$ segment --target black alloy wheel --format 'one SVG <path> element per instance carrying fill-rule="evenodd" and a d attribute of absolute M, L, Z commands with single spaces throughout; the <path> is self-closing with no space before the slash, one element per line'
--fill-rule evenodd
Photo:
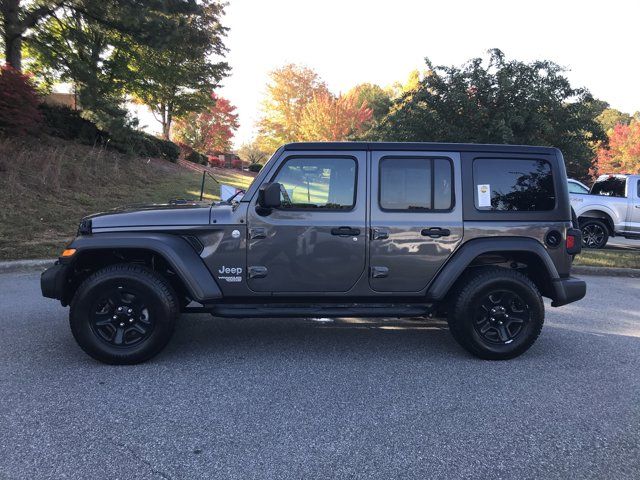
<path fill-rule="evenodd" d="M 603 222 L 599 220 L 588 220 L 583 222 L 581 227 L 582 235 L 583 247 L 596 249 L 603 248 L 606 244 L 609 236 L 607 228 Z"/>
<path fill-rule="evenodd" d="M 169 282 L 159 273 L 143 265 L 131 264 L 118 264 L 105 267 L 95 272 L 79 286 L 72 300 L 69 319 L 72 332 L 79 345 L 87 354 L 100 361 L 111 364 L 133 364 L 143 362 L 158 354 L 168 342 L 172 335 L 179 315 L 179 304 L 178 297 Z"/>
<path fill-rule="evenodd" d="M 472 267 L 458 282 L 451 293 L 448 311 L 448 323 L 451 334 L 458 343 L 472 354 L 484 359 L 495 360 L 503 360 L 517 357 L 529 349 L 535 342 L 541 332 L 544 321 L 544 304 L 539 291 L 532 279 L 520 271 L 510 268 L 490 266 Z"/>
<path fill-rule="evenodd" d="M 476 310 L 474 325 L 476 332 L 485 340 L 490 343 L 501 344 L 509 344 L 516 339 L 530 319 L 530 309 L 528 304 L 518 295 L 511 291 L 503 290 L 494 290 L 485 296 Z"/>
<path fill-rule="evenodd" d="M 130 287 L 119 285 L 109 291 L 95 303 L 91 321 L 91 328 L 98 337 L 109 344 L 116 347 L 129 347 L 141 343 L 150 337 L 154 326 L 149 309 L 145 302 L 141 293 Z"/>

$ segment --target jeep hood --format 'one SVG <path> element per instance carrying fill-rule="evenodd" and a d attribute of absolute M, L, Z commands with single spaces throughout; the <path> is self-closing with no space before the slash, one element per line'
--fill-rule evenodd
<path fill-rule="evenodd" d="M 211 204 L 207 202 L 187 202 L 185 203 L 150 204 L 124 206 L 108 211 L 88 216 L 83 221 L 90 220 L 92 229 L 95 232 L 119 229 L 159 227 L 169 227 L 201 225 L 209 225 Z"/>

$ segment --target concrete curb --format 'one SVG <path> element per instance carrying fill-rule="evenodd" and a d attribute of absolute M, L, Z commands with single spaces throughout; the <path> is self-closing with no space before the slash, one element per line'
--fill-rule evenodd
<path fill-rule="evenodd" d="M 640 269 L 624 268 L 602 267 L 590 266 L 574 265 L 571 269 L 571 274 L 582 275 L 604 276 L 619 277 L 640 278 Z"/>
<path fill-rule="evenodd" d="M 31 260 L 0 261 L 0 274 L 14 273 L 19 272 L 28 272 L 43 271 L 54 263 L 56 259 L 33 259 Z"/>

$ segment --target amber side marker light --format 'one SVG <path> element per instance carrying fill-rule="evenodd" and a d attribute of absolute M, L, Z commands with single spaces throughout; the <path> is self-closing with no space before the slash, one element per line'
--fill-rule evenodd
<path fill-rule="evenodd" d="M 76 252 L 76 249 L 66 249 L 62 252 L 61 257 L 69 257 L 73 256 Z"/>

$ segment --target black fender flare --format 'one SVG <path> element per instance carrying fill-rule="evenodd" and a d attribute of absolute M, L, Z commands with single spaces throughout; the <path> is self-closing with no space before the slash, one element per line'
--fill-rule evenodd
<path fill-rule="evenodd" d="M 482 254 L 488 253 L 509 251 L 513 252 L 520 251 L 536 254 L 545 268 L 553 284 L 553 291 L 557 293 L 556 283 L 560 278 L 554 263 L 543 245 L 535 239 L 524 237 L 494 237 L 471 240 L 463 244 L 439 272 L 427 290 L 427 297 L 431 300 L 442 300 L 460 276 L 476 257 Z"/>
<path fill-rule="evenodd" d="M 202 259 L 188 242 L 180 236 L 166 233 L 144 232 L 109 232 L 76 237 L 67 248 L 73 248 L 77 250 L 74 259 L 84 252 L 100 250 L 125 249 L 136 249 L 152 251 L 162 257 L 171 267 L 183 282 L 192 298 L 201 303 L 210 302 L 222 298 L 222 293 L 214 277 L 208 269 Z"/>

